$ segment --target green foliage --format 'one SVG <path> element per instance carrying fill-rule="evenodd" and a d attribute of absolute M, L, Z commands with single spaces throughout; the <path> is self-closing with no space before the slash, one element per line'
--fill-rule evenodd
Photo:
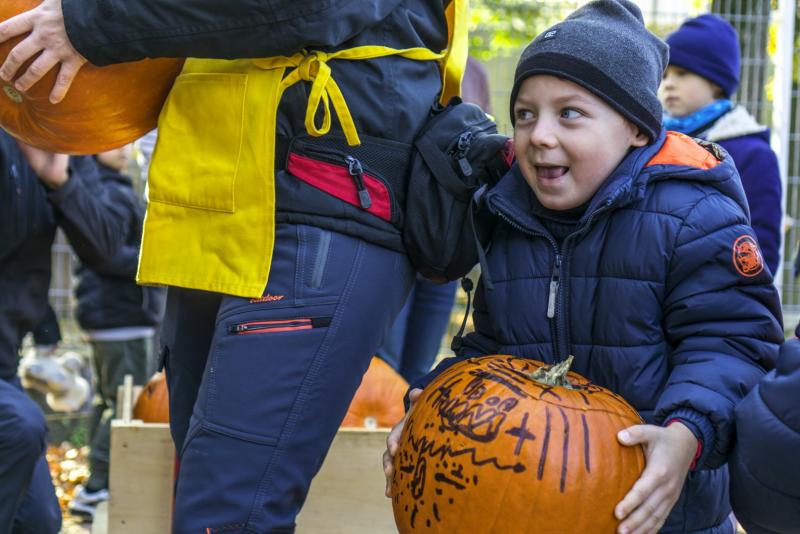
<path fill-rule="evenodd" d="M 494 57 L 514 55 L 537 35 L 576 7 L 575 2 L 562 2 L 558 6 L 542 2 L 536 2 L 529 0 L 472 0 L 470 10 L 470 54 L 478 59 L 487 60 Z"/>

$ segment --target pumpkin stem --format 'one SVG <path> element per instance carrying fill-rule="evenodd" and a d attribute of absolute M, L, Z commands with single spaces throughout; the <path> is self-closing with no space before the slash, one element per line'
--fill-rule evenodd
<path fill-rule="evenodd" d="M 557 364 L 541 367 L 532 373 L 530 377 L 540 383 L 550 386 L 556 386 L 565 387 L 569 389 L 575 389 L 568 380 L 567 375 L 574 358 L 571 354 L 567 359 Z"/>

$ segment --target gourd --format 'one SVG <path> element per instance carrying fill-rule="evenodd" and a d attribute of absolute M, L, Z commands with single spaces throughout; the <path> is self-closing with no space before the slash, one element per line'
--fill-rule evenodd
<path fill-rule="evenodd" d="M 134 418 L 151 423 L 169 423 L 169 396 L 165 373 L 161 372 L 156 372 L 144 387 L 138 398 L 134 407 L 133 414 Z"/>
<path fill-rule="evenodd" d="M 637 412 L 619 396 L 568 370 L 573 357 L 553 367 L 534 360 L 497 355 L 469 359 L 451 366 L 429 384 L 408 415 L 394 460 L 394 473 L 391 487 L 394 515 L 399 532 L 467 532 L 494 533 L 529 532 L 556 533 L 576 532 L 613 533 L 619 524 L 612 512 L 638 479 L 646 464 L 641 446 L 627 447 L 618 444 L 617 431 L 642 422 Z"/>
<path fill-rule="evenodd" d="M 341 426 L 345 427 L 368 428 L 392 428 L 404 415 L 404 409 L 403 398 L 408 388 L 408 384 L 393 368 L 378 357 L 373 357 L 369 367 L 362 380 L 361 384 L 356 392 Z"/>
<path fill-rule="evenodd" d="M 25 93 L 18 92 L 10 83 L 0 80 L 0 127 L 21 141 L 48 151 L 75 154 L 92 154 L 120 147 L 136 139 L 156 127 L 158 115 L 174 81 L 183 66 L 183 59 L 149 59 L 100 67 L 86 63 L 79 71 L 63 101 L 57 104 L 50 103 L 48 98 L 59 69 L 55 67 Z M 40 4 L 38 0 L 3 0 L 0 4 L 0 20 L 5 20 Z M 4 61 L 11 49 L 22 40 L 22 36 L 0 44 L 0 65 Z M 18 76 L 24 73 L 29 61 L 17 72 Z"/>

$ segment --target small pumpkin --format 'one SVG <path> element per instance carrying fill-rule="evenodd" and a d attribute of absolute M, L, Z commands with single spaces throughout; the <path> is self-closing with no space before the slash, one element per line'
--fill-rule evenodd
<path fill-rule="evenodd" d="M 58 71 L 56 67 L 25 93 L 20 93 L 9 83 L 0 80 L 0 126 L 15 137 L 31 145 L 48 151 L 75 154 L 92 154 L 116 148 L 131 142 L 156 127 L 158 115 L 171 87 L 183 64 L 183 58 L 146 60 L 99 67 L 87 63 L 81 68 L 64 100 L 58 104 L 51 104 L 48 99 Z M 3 0 L 0 4 L 0 20 L 4 20 L 37 6 L 40 0 Z M 0 44 L 0 64 L 4 61 L 10 51 L 24 37 L 18 37 Z M 20 69 L 18 76 L 26 70 Z"/>
<path fill-rule="evenodd" d="M 169 423 L 169 396 L 165 373 L 161 372 L 156 372 L 144 387 L 137 400 L 133 412 L 133 417 L 149 423 Z"/>
<path fill-rule="evenodd" d="M 405 414 L 403 399 L 408 387 L 408 383 L 393 368 L 378 357 L 373 357 L 360 385 L 353 398 L 341 426 L 346 427 L 369 428 L 392 428 Z"/>
<path fill-rule="evenodd" d="M 394 515 L 400 533 L 434 532 L 439 533 L 468 532 L 493 533 L 526 532 L 560 533 L 573 532 L 613 533 L 619 525 L 612 511 L 638 479 L 646 464 L 641 446 L 625 447 L 617 443 L 617 431 L 642 422 L 637 412 L 619 396 L 568 370 L 572 358 L 553 367 L 525 358 L 495 355 L 465 360 L 450 367 L 428 385 L 408 416 L 394 462 L 394 474 L 391 486 Z"/>

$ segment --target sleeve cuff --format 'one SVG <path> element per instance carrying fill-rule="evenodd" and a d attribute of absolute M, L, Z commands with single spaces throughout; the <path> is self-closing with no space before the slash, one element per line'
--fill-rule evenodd
<path fill-rule="evenodd" d="M 664 427 L 676 422 L 682 422 L 694 435 L 698 441 L 698 447 L 695 456 L 689 470 L 695 470 L 702 467 L 705 461 L 712 451 L 715 438 L 715 430 L 710 420 L 705 416 L 691 409 L 683 408 L 670 413 L 665 419 Z"/>
<path fill-rule="evenodd" d="M 50 190 L 47 192 L 48 199 L 57 205 L 61 204 L 72 195 L 79 186 L 79 180 L 75 179 L 74 172 L 73 174 L 70 170 L 68 179 L 63 185 L 56 189 Z"/>

